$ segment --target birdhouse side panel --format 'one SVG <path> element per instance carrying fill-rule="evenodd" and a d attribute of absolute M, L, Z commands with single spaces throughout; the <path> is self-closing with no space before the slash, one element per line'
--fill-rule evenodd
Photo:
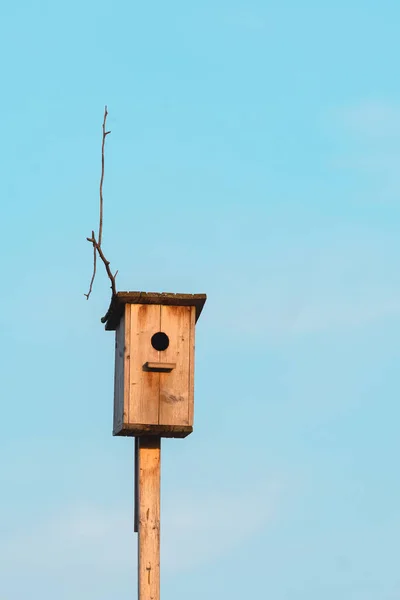
<path fill-rule="evenodd" d="M 124 378 L 125 371 L 124 367 L 125 357 L 125 318 L 123 316 L 115 331 L 115 362 L 114 385 L 114 416 L 113 429 L 114 433 L 121 430 L 124 420 L 124 406 L 125 376 Z"/>
<path fill-rule="evenodd" d="M 190 388 L 191 342 L 191 318 L 192 306 L 161 306 L 161 330 L 167 334 L 169 339 L 169 344 L 166 350 L 161 353 L 161 360 L 175 365 L 169 373 L 160 373 L 160 408 L 159 421 L 160 425 L 189 426 L 189 404 L 191 400 Z"/>
<path fill-rule="evenodd" d="M 193 427 L 194 417 L 194 385 L 195 363 L 195 338 L 196 316 L 196 308 L 191 306 L 190 321 L 190 354 L 189 377 L 189 409 L 188 422 L 189 426 Z"/>
<path fill-rule="evenodd" d="M 129 387 L 130 391 L 128 421 L 130 425 L 142 424 L 147 425 L 158 424 L 159 408 L 159 394 L 160 372 L 151 372 L 144 370 L 144 365 L 148 362 L 159 362 L 159 352 L 152 345 L 151 340 L 153 335 L 160 331 L 160 305 L 149 305 L 129 304 L 131 321 L 130 334 L 130 368 Z"/>
<path fill-rule="evenodd" d="M 123 420 L 124 424 L 128 422 L 129 418 L 130 394 L 130 384 L 131 342 L 131 312 L 128 306 L 125 306 L 124 315 L 125 326 L 124 337 L 124 390 L 123 413 Z"/>

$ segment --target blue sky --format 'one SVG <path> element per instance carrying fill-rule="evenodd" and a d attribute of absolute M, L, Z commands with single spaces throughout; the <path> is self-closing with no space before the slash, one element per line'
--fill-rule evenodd
<path fill-rule="evenodd" d="M 109 303 L 108 280 L 100 270 L 91 300 L 83 298 L 90 281 L 92 252 L 85 238 L 97 226 L 101 131 L 104 104 L 108 104 L 111 135 L 107 138 L 103 248 L 118 274 L 118 290 L 206 292 L 209 298 L 197 327 L 195 432 L 188 439 L 164 442 L 162 465 L 162 592 L 164 600 L 221 598 L 270 598 L 276 600 L 399 600 L 400 480 L 398 474 L 400 287 L 400 88 L 398 62 L 400 5 L 393 0 L 279 1 L 132 2 L 127 1 L 3 2 L 0 8 L 2 72 L 0 171 L 2 180 L 0 336 L 2 416 L 0 482 L 0 592 L 3 599 L 126 600 L 136 592 L 136 543 L 132 520 L 133 445 L 130 439 L 112 438 L 113 336 L 99 322 Z"/>

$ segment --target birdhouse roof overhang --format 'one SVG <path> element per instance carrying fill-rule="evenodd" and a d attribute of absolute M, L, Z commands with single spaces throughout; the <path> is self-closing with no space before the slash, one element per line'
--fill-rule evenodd
<path fill-rule="evenodd" d="M 119 292 L 113 296 L 110 306 L 106 315 L 102 319 L 106 330 L 115 330 L 117 327 L 124 312 L 124 308 L 126 304 L 139 304 L 158 305 L 181 306 L 195 306 L 196 310 L 196 323 L 200 315 L 207 297 L 206 294 L 185 294 L 144 292 L 130 291 L 128 292 Z"/>

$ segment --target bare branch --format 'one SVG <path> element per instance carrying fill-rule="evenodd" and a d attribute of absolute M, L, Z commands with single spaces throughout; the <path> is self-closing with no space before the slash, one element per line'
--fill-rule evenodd
<path fill-rule="evenodd" d="M 94 232 L 92 232 L 92 241 L 88 237 L 87 240 L 93 242 L 93 271 L 92 277 L 90 283 L 89 290 L 87 294 L 83 294 L 85 295 L 87 299 L 89 299 L 92 289 L 96 273 L 96 260 L 97 256 L 96 251 L 96 246 L 94 242 L 93 241 L 94 237 Z"/>
<path fill-rule="evenodd" d="M 105 144 L 106 136 L 112 131 L 106 131 L 106 121 L 108 113 L 107 106 L 105 106 L 104 117 L 102 127 L 103 134 L 102 141 L 102 153 L 101 162 L 102 166 L 101 170 L 100 187 L 100 209 L 99 222 L 98 243 L 101 248 L 102 241 L 103 217 L 103 187 L 104 177 L 105 155 Z"/>
<path fill-rule="evenodd" d="M 95 245 L 98 253 L 104 264 L 106 269 L 106 271 L 111 283 L 112 296 L 116 295 L 116 293 L 115 276 L 113 275 L 109 266 L 110 262 L 106 259 L 100 246 L 97 242 Z"/>
<path fill-rule="evenodd" d="M 116 288 L 115 281 L 118 271 L 113 275 L 110 268 L 110 263 L 106 258 L 101 248 L 103 224 L 103 188 L 105 164 L 105 144 L 106 136 L 112 132 L 110 131 L 106 131 L 106 121 L 108 113 L 106 105 L 105 108 L 102 128 L 103 134 L 102 139 L 101 162 L 100 194 L 99 228 L 98 235 L 98 239 L 97 241 L 93 230 L 92 232 L 92 236 L 86 238 L 93 246 L 94 257 L 93 260 L 93 272 L 88 293 L 85 295 L 88 300 L 92 291 L 93 285 L 95 279 L 97 266 L 96 262 L 98 253 L 105 266 L 107 274 L 111 283 L 112 296 L 116 295 Z"/>

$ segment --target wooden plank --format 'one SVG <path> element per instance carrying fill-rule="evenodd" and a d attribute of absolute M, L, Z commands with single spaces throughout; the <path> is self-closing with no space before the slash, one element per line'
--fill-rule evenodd
<path fill-rule="evenodd" d="M 130 348 L 130 387 L 129 410 L 129 424 L 140 423 L 157 424 L 159 409 L 159 392 L 160 372 L 143 372 L 143 364 L 148 361 L 159 362 L 159 353 L 151 344 L 151 336 L 160 330 L 160 305 L 137 305 L 129 305 L 131 317 Z"/>
<path fill-rule="evenodd" d="M 195 362 L 195 325 L 196 319 L 195 308 L 191 306 L 190 327 L 190 353 L 189 376 L 189 387 L 188 410 L 188 424 L 193 427 L 194 417 L 194 384 Z"/>
<path fill-rule="evenodd" d="M 156 362 L 146 362 L 143 366 L 143 370 L 162 372 L 169 372 L 173 370 L 176 366 L 176 363 Z"/>
<path fill-rule="evenodd" d="M 139 524 L 138 547 L 138 594 L 139 600 L 160 600 L 160 474 L 161 438 L 139 438 Z"/>
<path fill-rule="evenodd" d="M 160 353 L 162 362 L 176 362 L 176 367 L 169 373 L 160 373 L 160 402 L 159 425 L 188 425 L 189 411 L 188 405 L 189 375 L 190 331 L 190 323 L 191 307 L 185 306 L 165 306 L 161 305 L 161 330 L 169 336 L 169 345 L 167 349 Z"/>
<path fill-rule="evenodd" d="M 127 292 L 118 292 L 112 299 L 106 315 L 101 320 L 105 325 L 105 330 L 114 330 L 122 316 L 125 304 L 150 304 L 177 306 L 194 306 L 196 310 L 196 322 L 201 313 L 207 298 L 206 294 L 159 293 L 155 293 L 132 291 Z"/>
<path fill-rule="evenodd" d="M 120 430 L 123 424 L 124 402 L 124 357 L 125 335 L 125 320 L 123 316 L 115 332 L 115 358 L 114 381 L 114 403 L 113 426 L 113 431 L 116 432 Z"/>
<path fill-rule="evenodd" d="M 125 306 L 124 317 L 125 325 L 124 348 L 124 395 L 123 418 L 123 422 L 125 423 L 129 422 L 130 391 L 130 364 L 131 342 L 131 313 L 130 306 Z"/>
<path fill-rule="evenodd" d="M 183 438 L 192 433 L 193 429 L 190 425 L 151 425 L 144 423 L 138 423 L 136 424 L 124 424 L 121 430 L 113 433 L 114 436 L 122 436 L 133 437 L 147 435 L 152 435 L 173 438 Z"/>

